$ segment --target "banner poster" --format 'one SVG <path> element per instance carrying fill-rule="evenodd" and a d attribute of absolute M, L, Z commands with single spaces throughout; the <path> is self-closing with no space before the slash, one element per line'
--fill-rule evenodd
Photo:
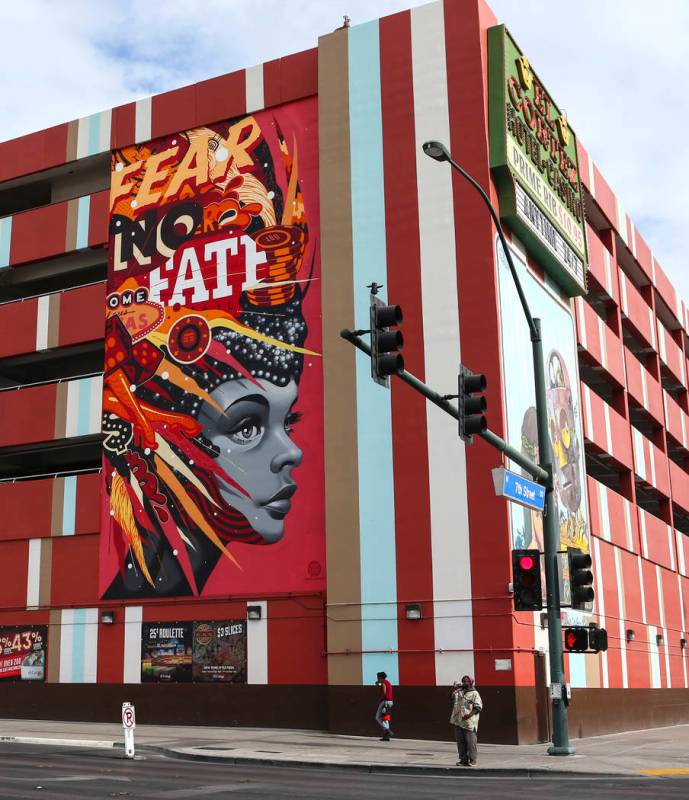
<path fill-rule="evenodd" d="M 246 624 L 244 620 L 224 621 L 195 622 L 193 633 L 193 682 L 221 682 L 244 683 L 247 678 L 247 647 Z"/>
<path fill-rule="evenodd" d="M 584 446 L 580 400 L 575 325 L 568 299 L 563 300 L 549 287 L 539 282 L 527 269 L 524 259 L 516 249 L 512 248 L 512 256 L 533 317 L 541 320 L 548 418 L 553 459 L 555 507 L 559 524 L 561 550 L 572 547 L 589 553 L 589 518 Z M 502 338 L 502 358 L 508 442 L 535 462 L 539 460 L 532 353 L 528 327 L 501 245 L 497 242 Z M 541 513 L 510 503 L 511 526 L 513 547 L 543 550 L 543 519 Z M 518 472 L 522 469 L 513 463 L 511 468 Z"/>
<path fill-rule="evenodd" d="M 0 628 L 0 680 L 44 681 L 45 673 L 47 642 L 47 626 L 14 626 Z"/>
<path fill-rule="evenodd" d="M 319 241 L 317 105 L 314 97 L 248 116 L 176 133 L 112 153 L 103 404 L 103 471 L 99 595 L 105 598 L 203 597 L 320 590 L 325 588 L 323 413 Z"/>
<path fill-rule="evenodd" d="M 143 623 L 142 630 L 141 682 L 192 682 L 192 622 L 166 622 L 164 623 Z"/>

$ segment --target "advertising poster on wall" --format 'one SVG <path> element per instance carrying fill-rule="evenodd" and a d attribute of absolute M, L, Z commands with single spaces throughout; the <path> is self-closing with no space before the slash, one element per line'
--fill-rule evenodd
<path fill-rule="evenodd" d="M 143 623 L 142 630 L 141 682 L 192 682 L 192 622 L 166 622 L 164 623 Z"/>
<path fill-rule="evenodd" d="M 533 317 L 541 319 L 549 428 L 553 460 L 555 505 L 559 523 L 561 549 L 572 547 L 589 553 L 589 527 L 584 445 L 581 414 L 575 326 L 568 300 L 561 300 L 557 294 L 530 274 L 520 253 L 513 247 L 512 255 Z M 502 341 L 502 357 L 508 442 L 535 462 L 539 461 L 532 354 L 528 328 L 502 248 L 497 243 Z M 541 513 L 510 503 L 513 548 L 536 548 L 543 552 L 543 521 Z"/>
<path fill-rule="evenodd" d="M 242 620 L 226 621 L 195 622 L 193 634 L 193 682 L 221 682 L 242 683 L 246 682 L 247 672 L 247 651 L 246 622 Z"/>
<path fill-rule="evenodd" d="M 43 681 L 45 677 L 45 673 L 47 642 L 47 626 L 14 626 L 0 628 L 0 680 Z"/>
<path fill-rule="evenodd" d="M 322 375 L 321 352 L 317 108 L 312 98 L 241 118 L 177 133 L 112 152 L 103 406 L 103 488 L 99 587 L 101 597 L 121 599 L 180 596 L 206 597 L 230 594 L 323 589 L 325 576 Z"/>

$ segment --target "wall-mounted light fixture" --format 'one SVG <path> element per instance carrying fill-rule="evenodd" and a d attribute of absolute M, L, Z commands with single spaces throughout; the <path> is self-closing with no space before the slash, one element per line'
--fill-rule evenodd
<path fill-rule="evenodd" d="M 682 650 L 686 649 L 687 645 L 687 640 L 684 638 L 680 638 L 680 647 Z"/>
<path fill-rule="evenodd" d="M 101 624 L 113 624 L 115 620 L 115 612 L 112 610 L 108 610 L 101 613 Z"/>
<path fill-rule="evenodd" d="M 656 637 L 656 644 L 659 646 L 663 644 L 663 635 L 661 634 L 657 634 Z"/>
<path fill-rule="evenodd" d="M 262 616 L 262 607 L 259 605 L 247 605 L 247 618 L 250 620 L 261 620 Z"/>
<path fill-rule="evenodd" d="M 405 604 L 405 613 L 406 619 L 411 620 L 418 620 L 422 619 L 422 609 L 420 604 L 415 603 Z"/>
<path fill-rule="evenodd" d="M 627 629 L 626 632 L 626 640 L 627 642 L 631 642 L 635 640 L 635 631 L 632 629 Z"/>

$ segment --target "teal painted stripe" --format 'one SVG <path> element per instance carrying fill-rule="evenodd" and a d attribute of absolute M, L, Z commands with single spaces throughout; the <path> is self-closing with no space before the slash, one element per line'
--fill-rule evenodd
<path fill-rule="evenodd" d="M 64 477 L 63 500 L 62 535 L 69 536 L 75 534 L 76 496 L 77 486 L 77 475 Z"/>
<path fill-rule="evenodd" d="M 77 416 L 77 436 L 82 436 L 90 433 L 90 402 L 91 378 L 83 378 L 78 383 L 78 399 L 77 397 L 78 407 L 76 410 Z"/>
<path fill-rule="evenodd" d="M 97 113 L 92 115 L 88 119 L 89 128 L 88 145 L 88 155 L 92 155 L 97 154 L 100 150 L 99 141 L 100 143 L 100 132 L 101 114 Z"/>
<path fill-rule="evenodd" d="M 84 249 L 88 247 L 89 222 L 90 216 L 90 196 L 85 196 L 78 199 L 77 221 L 76 240 L 76 249 Z"/>
<path fill-rule="evenodd" d="M 86 624 L 86 609 L 75 609 L 73 613 L 72 660 L 72 683 L 84 683 L 84 675 Z"/>
<path fill-rule="evenodd" d="M 10 260 L 10 251 L 12 227 L 12 217 L 10 216 L 0 219 L 0 269 L 9 266 Z"/>
<path fill-rule="evenodd" d="M 390 391 L 374 383 L 370 375 L 370 360 L 357 350 L 356 372 L 359 485 L 363 674 L 363 684 L 373 683 L 377 671 L 385 670 L 392 683 L 399 683 L 397 602 L 393 478 L 391 404 Z M 356 328 L 369 328 L 369 295 L 366 286 L 372 282 L 387 284 L 379 36 L 378 22 L 374 21 L 349 29 L 349 91 L 353 261 L 353 284 Z M 385 654 L 366 653 L 367 650 L 391 650 Z"/>
<path fill-rule="evenodd" d="M 586 679 L 586 656 L 583 654 L 576 654 L 570 653 L 569 656 L 570 683 L 573 688 L 586 688 L 587 684 Z"/>

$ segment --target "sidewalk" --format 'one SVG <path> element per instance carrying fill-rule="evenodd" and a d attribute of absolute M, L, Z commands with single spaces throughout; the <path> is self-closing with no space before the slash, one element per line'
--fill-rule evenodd
<path fill-rule="evenodd" d="M 573 740 L 577 755 L 568 757 L 553 757 L 545 755 L 546 745 L 503 745 L 479 744 L 479 765 L 472 770 L 454 766 L 457 758 L 454 743 L 422 740 L 394 739 L 388 743 L 365 737 L 338 735 L 322 732 L 276 729 L 154 726 L 139 724 L 136 730 L 136 746 L 139 753 L 158 752 L 169 756 L 236 763 L 258 762 L 357 769 L 369 771 L 460 772 L 519 775 L 553 773 L 580 775 L 689 775 L 689 725 L 678 726 Z M 0 721 L 0 742 L 10 742 L 109 748 L 122 747 L 123 733 L 120 723 L 109 724 L 7 719 Z"/>

